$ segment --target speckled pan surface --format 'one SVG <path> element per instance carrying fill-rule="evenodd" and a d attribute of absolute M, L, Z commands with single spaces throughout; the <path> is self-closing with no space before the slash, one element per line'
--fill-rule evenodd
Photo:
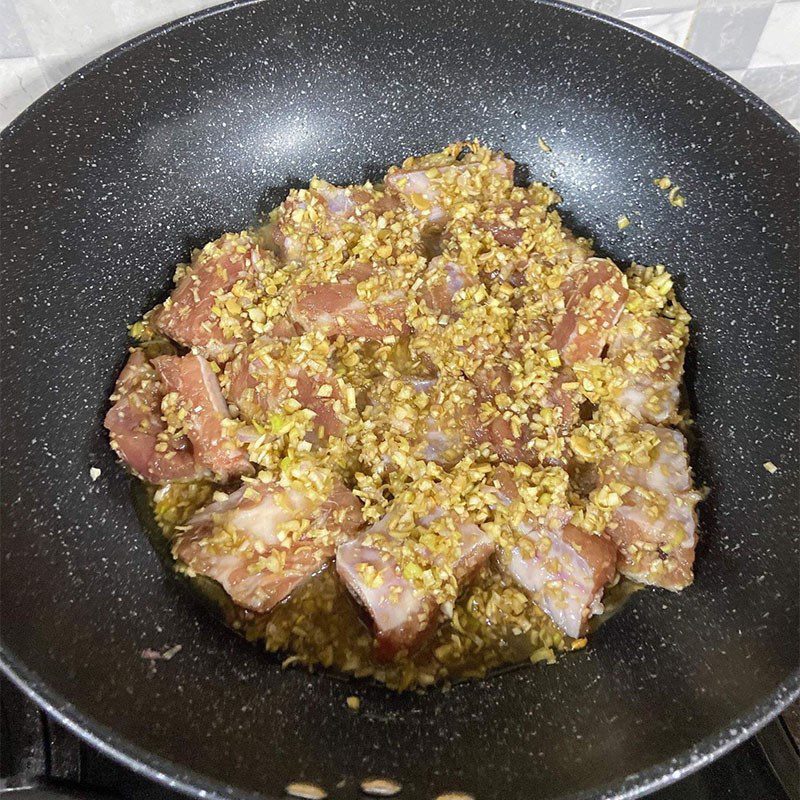
<path fill-rule="evenodd" d="M 360 781 L 371 775 L 399 780 L 405 798 L 429 798 L 451 788 L 485 799 L 632 796 L 689 770 L 748 733 L 795 694 L 798 686 L 797 281 L 798 136 L 787 124 L 734 84 L 681 54 L 621 26 L 558 4 L 517 0 L 360 2 L 273 0 L 225 7 L 123 47 L 54 89 L 2 134 L 3 330 L 2 369 L 2 629 L 4 666 L 75 727 L 151 775 L 207 796 L 279 796 L 290 780 L 313 781 L 337 798 L 358 798 Z M 195 244 L 246 224 L 316 172 L 334 182 L 360 181 L 411 152 L 424 152 L 473 134 L 508 152 L 530 177 L 548 180 L 563 194 L 566 219 L 616 259 L 666 263 L 678 276 L 682 299 L 696 318 L 688 379 L 699 435 L 694 457 L 697 475 L 713 489 L 704 507 L 696 584 L 682 596 L 643 592 L 597 634 L 588 650 L 548 668 L 523 669 L 444 692 L 399 696 L 377 687 L 289 670 L 223 628 L 162 568 L 135 515 L 128 480 L 113 459 L 100 423 L 125 347 L 124 326 L 164 295 L 173 266 Z M 682 185 L 688 207 L 675 210 L 651 181 L 666 172 Z M 140 650 L 177 645 L 183 650 L 151 674 Z M 360 714 L 347 711 L 344 698 L 356 692 L 362 699 Z M 615 219 L 624 212 L 634 224 L 619 233 Z M 88 478 L 91 465 L 103 470 L 96 484 Z M 773 476 L 760 466 L 769 459 L 779 467 Z"/>

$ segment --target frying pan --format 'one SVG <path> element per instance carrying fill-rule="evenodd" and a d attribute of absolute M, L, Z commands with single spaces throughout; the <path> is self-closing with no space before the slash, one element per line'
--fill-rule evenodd
<path fill-rule="evenodd" d="M 153 778 L 203 797 L 279 797 L 289 781 L 314 781 L 336 798 L 360 797 L 359 782 L 370 775 L 397 780 L 406 798 L 430 798 L 448 789 L 490 799 L 634 797 L 697 768 L 751 734 L 798 694 L 797 291 L 798 134 L 745 89 L 677 48 L 603 17 L 554 2 L 518 0 L 271 1 L 223 5 L 152 32 L 102 57 L 48 93 L 3 132 L 2 656 L 4 669 L 38 701 L 89 742 Z M 682 595 L 643 591 L 597 632 L 587 651 L 562 658 L 555 666 L 523 668 L 442 691 L 397 695 L 377 685 L 291 670 L 220 625 L 158 560 L 133 509 L 129 481 L 112 456 L 100 423 L 126 348 L 125 326 L 165 295 L 173 266 L 200 242 L 245 226 L 316 172 L 334 182 L 363 181 L 400 159 L 471 135 L 504 150 L 523 165 L 520 178 L 546 179 L 564 196 L 564 217 L 619 262 L 667 263 L 694 318 L 687 387 L 696 420 L 693 458 L 698 480 L 711 491 L 702 508 L 696 583 Z M 688 205 L 674 209 L 651 180 L 667 173 L 680 184 Z M 181 652 L 152 671 L 140 651 L 177 645 Z M 351 693 L 362 698 L 358 715 L 344 706 Z M 625 212 L 634 223 L 622 232 L 615 222 Z"/>

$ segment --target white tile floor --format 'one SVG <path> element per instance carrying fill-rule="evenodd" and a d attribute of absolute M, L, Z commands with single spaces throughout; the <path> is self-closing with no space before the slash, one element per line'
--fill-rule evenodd
<path fill-rule="evenodd" d="M 573 0 L 578 3 L 631 23 L 685 48 L 727 72 L 755 92 L 800 128 L 800 0 Z M 214 4 L 220 0 L 0 0 L 0 129 L 43 92 L 83 64 L 116 45 L 155 26 Z"/>

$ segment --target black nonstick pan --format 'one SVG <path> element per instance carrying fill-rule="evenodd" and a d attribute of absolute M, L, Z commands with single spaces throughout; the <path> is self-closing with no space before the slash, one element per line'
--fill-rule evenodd
<path fill-rule="evenodd" d="M 203 797 L 280 797 L 290 781 L 313 782 L 334 798 L 359 798 L 362 779 L 380 776 L 401 783 L 404 797 L 425 799 L 456 789 L 480 800 L 631 797 L 676 779 L 736 744 L 781 710 L 798 693 L 798 163 L 798 132 L 742 87 L 678 49 L 606 18 L 558 3 L 521 0 L 268 1 L 225 5 L 155 31 L 106 55 L 49 92 L 2 133 L 2 657 L 4 669 L 36 699 L 89 741 L 151 777 Z M 696 419 L 693 459 L 699 482 L 711 488 L 704 505 L 695 585 L 681 595 L 642 591 L 598 631 L 586 652 L 451 688 L 401 696 L 372 684 L 291 670 L 220 625 L 160 563 L 134 511 L 129 480 L 114 459 L 100 422 L 126 347 L 125 327 L 164 295 L 174 265 L 199 243 L 247 225 L 316 173 L 333 182 L 361 181 L 406 156 L 475 135 L 525 165 L 520 178 L 545 179 L 563 195 L 566 220 L 619 262 L 667 263 L 678 278 L 681 299 L 695 317 L 688 369 L 689 400 Z M 667 173 L 680 185 L 687 207 L 674 208 L 652 180 Z M 153 670 L 141 651 L 178 645 L 183 649 Z M 348 711 L 344 700 L 353 693 L 361 697 L 361 712 Z M 634 223 L 619 232 L 621 213 Z"/>

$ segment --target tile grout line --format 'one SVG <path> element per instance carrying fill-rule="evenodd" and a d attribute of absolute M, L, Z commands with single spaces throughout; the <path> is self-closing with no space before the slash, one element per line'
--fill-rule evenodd
<path fill-rule="evenodd" d="M 695 2 L 688 28 L 680 46 L 685 49 L 689 49 L 686 46 L 693 32 L 695 24 L 701 1 L 702 0 L 695 0 Z"/>

